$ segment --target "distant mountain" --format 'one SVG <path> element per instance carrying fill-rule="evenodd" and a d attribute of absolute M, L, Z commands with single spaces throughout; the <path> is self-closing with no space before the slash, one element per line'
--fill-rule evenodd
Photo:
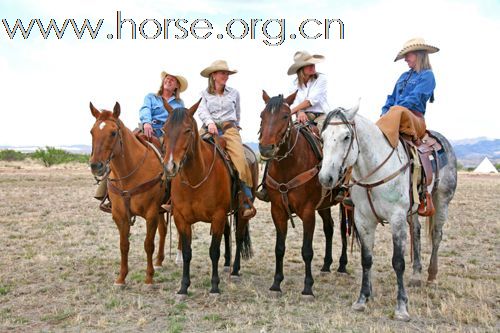
<path fill-rule="evenodd" d="M 480 137 L 478 138 L 464 139 L 451 141 L 452 146 L 453 146 L 459 162 L 465 167 L 475 167 L 487 156 L 493 164 L 500 164 L 500 139 L 491 139 L 484 137 Z M 91 154 L 91 146 L 87 145 L 70 145 L 68 146 L 57 146 L 54 148 L 62 149 L 72 153 Z M 0 150 L 9 149 L 25 152 L 31 152 L 35 151 L 39 148 L 43 148 L 46 146 L 20 146 L 16 147 L 10 146 L 0 146 Z M 245 144 L 247 145 L 259 155 L 258 142 L 246 142 Z"/>

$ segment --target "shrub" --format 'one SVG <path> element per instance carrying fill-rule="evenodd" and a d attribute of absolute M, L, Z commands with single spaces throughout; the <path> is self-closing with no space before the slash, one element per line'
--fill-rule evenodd
<path fill-rule="evenodd" d="M 0 150 L 0 160 L 7 161 L 21 161 L 27 158 L 27 154 L 18 151 L 7 149 L 5 150 Z"/>
<path fill-rule="evenodd" d="M 30 155 L 32 158 L 41 160 L 46 167 L 49 167 L 56 164 L 71 162 L 76 161 L 74 162 L 88 163 L 88 155 L 82 154 L 77 154 L 69 153 L 61 149 L 55 149 L 57 148 L 47 146 L 45 149 L 39 149 Z"/>

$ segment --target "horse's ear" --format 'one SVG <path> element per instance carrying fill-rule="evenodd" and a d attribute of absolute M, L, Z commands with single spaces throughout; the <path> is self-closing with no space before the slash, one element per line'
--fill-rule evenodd
<path fill-rule="evenodd" d="M 358 103 L 353 107 L 345 112 L 346 114 L 346 116 L 350 121 L 354 119 L 355 116 L 359 110 L 360 102 L 361 98 L 359 98 L 358 101 Z"/>
<path fill-rule="evenodd" d="M 262 97 L 265 103 L 267 104 L 269 102 L 270 98 L 264 89 L 263 91 L 262 89 L 263 94 L 262 92 Z"/>
<path fill-rule="evenodd" d="M 170 106 L 170 105 L 166 99 L 162 97 L 163 104 L 169 115 L 170 114 L 171 114 L 173 110 L 172 106 Z"/>
<path fill-rule="evenodd" d="M 296 91 L 287 97 L 286 97 L 285 101 L 288 105 L 292 105 L 296 97 L 298 90 L 296 90 Z"/>
<path fill-rule="evenodd" d="M 100 114 L 100 113 L 93 105 L 91 101 L 89 105 L 91 112 L 91 114 L 97 119 L 99 118 Z"/>
<path fill-rule="evenodd" d="M 188 109 L 188 113 L 192 118 L 194 115 L 194 114 L 198 108 L 201 102 L 202 98 L 200 98 L 195 104 Z"/>
<path fill-rule="evenodd" d="M 115 102 L 115 104 L 113 108 L 113 117 L 116 119 L 118 119 L 120 115 L 121 111 L 121 108 L 119 103 L 117 102 Z"/>

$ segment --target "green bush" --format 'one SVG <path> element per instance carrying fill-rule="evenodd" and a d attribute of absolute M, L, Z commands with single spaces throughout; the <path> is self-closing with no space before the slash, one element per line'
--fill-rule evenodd
<path fill-rule="evenodd" d="M 46 167 L 49 167 L 53 165 L 71 162 L 76 162 L 87 163 L 89 156 L 85 154 L 75 154 L 67 152 L 61 149 L 55 149 L 57 148 L 47 146 L 45 149 L 38 149 L 33 153 L 31 155 L 32 158 L 41 160 Z"/>
<path fill-rule="evenodd" d="M 21 161 L 27 158 L 27 154 L 18 151 L 7 149 L 5 150 L 0 150 L 0 160 L 7 161 Z"/>

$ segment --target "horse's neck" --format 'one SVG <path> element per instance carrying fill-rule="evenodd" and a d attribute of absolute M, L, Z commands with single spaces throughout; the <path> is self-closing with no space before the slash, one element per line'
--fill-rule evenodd
<path fill-rule="evenodd" d="M 279 161 L 275 161 L 277 169 L 280 175 L 285 179 L 296 176 L 297 174 L 310 168 L 317 163 L 315 157 L 309 155 L 314 155 L 307 141 L 297 128 L 294 125 L 290 131 L 288 139 L 281 146 L 277 154 L 279 156 L 283 156 L 288 153 L 288 156 Z"/>
<path fill-rule="evenodd" d="M 198 183 L 205 177 L 209 167 L 212 162 L 213 154 L 213 150 L 211 149 L 211 145 L 207 143 L 202 140 L 196 131 L 192 149 L 187 153 L 186 160 L 180 172 L 182 173 L 184 178 L 185 178 L 192 184 Z"/>
<path fill-rule="evenodd" d="M 358 179 L 366 176 L 382 164 L 391 153 L 393 149 L 390 145 L 377 125 L 362 116 L 356 116 L 355 120 L 359 150 L 359 155 L 353 169 L 353 176 Z M 404 163 L 406 158 L 402 156 L 400 151 L 401 145 L 399 145 L 397 149 L 386 163 L 372 176 L 366 179 L 366 181 L 373 180 L 379 180 L 387 176 L 396 170 Z"/>
<path fill-rule="evenodd" d="M 131 131 L 122 124 L 121 130 L 121 147 L 118 148 L 118 153 L 116 154 L 111 162 L 111 166 L 116 178 L 126 177 L 138 167 L 140 163 L 146 163 L 145 155 L 148 149 L 143 145 L 140 142 Z"/>

